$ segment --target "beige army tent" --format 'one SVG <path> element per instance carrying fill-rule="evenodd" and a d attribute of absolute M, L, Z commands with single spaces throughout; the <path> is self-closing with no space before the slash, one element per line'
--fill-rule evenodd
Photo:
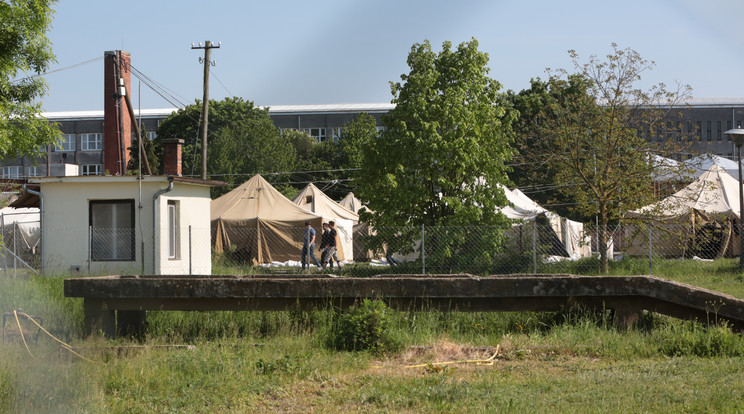
<path fill-rule="evenodd" d="M 681 190 L 658 202 L 627 213 L 625 217 L 645 220 L 653 223 L 651 238 L 654 255 L 670 257 L 689 257 L 696 256 L 705 258 L 730 257 L 739 255 L 741 239 L 737 226 L 740 217 L 738 185 L 738 181 L 730 175 L 720 165 L 714 164 L 696 180 Z M 633 231 L 626 231 L 625 237 L 629 240 L 627 250 L 629 255 L 648 255 L 648 236 L 647 226 L 635 226 Z"/>
<path fill-rule="evenodd" d="M 350 211 L 355 212 L 357 215 L 363 206 L 363 205 L 359 199 L 355 196 L 353 192 L 349 192 L 342 200 L 338 202 L 338 204 Z"/>
<path fill-rule="evenodd" d="M 340 260 L 346 260 L 344 253 L 349 253 L 353 252 L 353 225 L 359 221 L 358 215 L 342 206 L 330 198 L 313 184 L 309 183 L 291 202 L 305 209 L 321 216 L 327 222 L 332 220 L 336 223 L 337 233 L 337 252 Z"/>
<path fill-rule="evenodd" d="M 573 221 L 558 215 L 544 208 L 531 199 L 518 189 L 511 190 L 502 185 L 503 190 L 510 205 L 501 208 L 502 213 L 514 221 L 514 225 L 509 234 L 514 242 L 521 244 L 531 244 L 533 229 L 526 223 L 537 223 L 540 246 L 549 246 L 548 254 L 552 255 L 576 258 L 591 256 L 590 240 L 584 234 L 583 223 Z"/>
<path fill-rule="evenodd" d="M 305 221 L 311 221 L 312 225 L 319 234 L 323 219 L 318 215 L 297 206 L 284 196 L 259 175 L 257 175 L 228 193 L 212 201 L 211 206 L 211 219 L 215 250 L 219 252 L 226 251 L 237 251 L 237 256 L 251 260 L 256 264 L 277 261 L 300 260 L 305 225 Z M 320 245 L 316 241 L 316 250 Z M 316 257 L 320 257 L 316 251 Z"/>

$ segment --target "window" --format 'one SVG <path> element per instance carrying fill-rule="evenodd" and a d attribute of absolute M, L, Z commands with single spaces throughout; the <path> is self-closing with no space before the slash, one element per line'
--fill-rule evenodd
<path fill-rule="evenodd" d="M 102 175 L 102 165 L 100 164 L 84 164 L 86 165 L 82 165 L 82 170 L 81 175 Z"/>
<path fill-rule="evenodd" d="M 167 218 L 168 240 L 168 259 L 180 259 L 180 230 L 179 207 L 178 201 L 174 200 L 169 200 L 167 204 Z"/>
<path fill-rule="evenodd" d="M 722 137 L 722 123 L 721 121 L 717 121 L 717 132 L 716 137 L 718 141 L 721 141 Z"/>
<path fill-rule="evenodd" d="M 21 173 L 22 167 L 18 166 L 5 166 L 7 167 L 2 167 L 2 178 L 5 179 L 17 179 L 21 178 Z"/>
<path fill-rule="evenodd" d="M 712 131 L 711 127 L 712 121 L 707 121 L 706 124 L 707 127 L 706 132 L 706 136 L 708 141 L 711 141 L 712 139 Z"/>
<path fill-rule="evenodd" d="M 28 170 L 28 177 L 37 177 L 39 176 L 38 167 L 36 166 L 30 166 Z"/>
<path fill-rule="evenodd" d="M 697 131 L 698 141 L 702 141 L 702 128 L 701 121 L 697 121 Z"/>
<path fill-rule="evenodd" d="M 76 147 L 76 134 L 64 134 L 62 138 L 56 146 L 55 151 L 65 152 L 66 151 L 75 151 Z"/>
<path fill-rule="evenodd" d="M 81 149 L 84 151 L 102 150 L 102 133 L 87 133 L 85 134 L 81 134 Z"/>
<path fill-rule="evenodd" d="M 156 139 L 157 137 L 157 133 L 152 131 L 148 131 L 146 134 L 147 139 L 150 141 L 152 141 Z"/>
<path fill-rule="evenodd" d="M 134 200 L 103 200 L 89 202 L 90 248 L 90 257 L 92 261 L 135 261 Z"/>
<path fill-rule="evenodd" d="M 331 129 L 334 141 L 338 142 L 338 141 L 342 136 L 343 131 L 343 127 L 337 127 Z"/>
<path fill-rule="evenodd" d="M 318 142 L 322 142 L 326 140 L 326 129 L 324 128 L 307 128 L 303 131 L 307 133 L 312 137 L 315 138 Z"/>

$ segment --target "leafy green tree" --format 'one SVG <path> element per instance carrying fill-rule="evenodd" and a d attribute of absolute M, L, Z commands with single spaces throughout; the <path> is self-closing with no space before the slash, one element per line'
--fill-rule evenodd
<path fill-rule="evenodd" d="M 268 110 L 256 107 L 252 102 L 235 97 L 210 102 L 208 160 L 207 165 L 209 177 L 227 182 L 229 186 L 213 189 L 213 196 L 218 196 L 243 182 L 255 173 L 267 174 L 288 171 L 293 168 L 296 158 L 296 151 L 289 138 L 281 135 L 268 114 Z M 201 105 L 197 103 L 180 110 L 169 117 L 158 127 L 158 136 L 164 138 L 185 138 L 183 166 L 185 175 L 189 175 L 201 165 L 201 153 L 197 137 L 200 126 L 199 117 Z"/>
<path fill-rule="evenodd" d="M 356 118 L 345 125 L 342 129 L 341 136 L 338 142 L 338 150 L 339 156 L 334 168 L 342 168 L 357 169 L 362 166 L 363 156 L 363 146 L 367 143 L 375 139 L 378 135 L 375 118 L 366 113 L 360 113 Z"/>
<path fill-rule="evenodd" d="M 46 91 L 46 84 L 43 78 L 33 75 L 21 79 L 17 77 L 30 74 L 40 74 L 46 71 L 50 63 L 55 61 L 50 42 L 45 34 L 51 26 L 53 11 L 51 6 L 55 1 L 43 0 L 12 0 L 0 2 L 0 157 L 10 159 L 26 155 L 41 155 L 45 150 L 46 145 L 55 143 L 60 133 L 56 126 L 40 116 L 41 110 L 41 103 L 37 101 Z"/>
<path fill-rule="evenodd" d="M 497 210 L 508 203 L 498 184 L 506 182 L 507 162 L 514 152 L 510 145 L 514 139 L 511 124 L 516 116 L 505 100 L 498 82 L 488 77 L 488 54 L 478 51 L 478 42 L 474 39 L 459 45 L 454 51 L 450 42 L 445 42 L 440 53 L 433 52 L 428 41 L 413 45 L 407 61 L 410 72 L 401 76 L 402 83 L 391 83 L 394 107 L 383 119 L 386 128 L 380 137 L 364 142 L 358 193 L 374 212 L 365 218 L 375 227 L 394 227 L 402 229 L 397 239 L 405 241 L 401 246 L 411 246 L 420 235 L 420 226 L 453 226 L 438 240 L 426 240 L 427 257 L 436 257 L 442 264 L 478 251 L 492 253 L 498 249 L 500 229 L 508 225 L 508 220 Z M 474 240 L 468 238 L 467 225 L 496 226 L 492 238 L 479 238 L 487 241 L 487 246 L 473 246 Z"/>
<path fill-rule="evenodd" d="M 143 149 L 152 174 L 157 175 L 161 173 L 160 164 L 160 160 L 162 156 L 162 148 L 154 142 L 147 138 L 147 132 L 144 123 L 140 127 L 140 135 L 142 138 L 144 148 Z M 139 143 L 137 138 L 132 133 L 132 145 L 128 149 L 130 152 L 130 160 L 127 169 L 129 174 L 137 175 L 139 170 Z M 142 169 L 143 173 L 148 172 L 143 159 Z"/>
<path fill-rule="evenodd" d="M 570 204 L 574 214 L 586 218 L 595 216 L 599 224 L 598 239 L 602 270 L 607 271 L 608 224 L 622 217 L 625 212 L 642 206 L 654 201 L 654 189 L 651 179 L 657 166 L 653 159 L 654 154 L 666 156 L 680 152 L 690 141 L 683 136 L 682 128 L 677 126 L 666 132 L 664 122 L 674 118 L 673 108 L 689 94 L 689 86 L 679 86 L 670 92 L 662 83 L 644 91 L 636 86 L 643 73 L 653 68 L 654 63 L 644 59 L 632 49 L 619 49 L 613 44 L 613 52 L 603 60 L 591 55 L 587 63 L 581 63 L 575 51 L 569 51 L 576 73 L 560 70 L 546 82 L 533 81 L 531 88 L 514 97 L 515 106 L 523 113 L 516 128 L 520 133 L 520 164 L 524 166 L 529 180 L 545 184 L 551 184 L 564 203 Z M 677 135 L 677 139 L 646 139 L 651 136 L 665 133 Z"/>

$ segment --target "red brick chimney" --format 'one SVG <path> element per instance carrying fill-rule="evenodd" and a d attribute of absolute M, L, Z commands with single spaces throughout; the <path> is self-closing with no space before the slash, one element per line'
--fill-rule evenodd
<path fill-rule="evenodd" d="M 128 148 L 131 147 L 131 123 L 124 96 L 125 91 L 130 91 L 131 63 L 131 55 L 127 52 L 118 50 L 104 52 L 104 135 L 103 139 L 104 169 L 113 175 L 124 175 L 130 156 Z"/>
<path fill-rule="evenodd" d="M 161 140 L 163 148 L 163 171 L 164 175 L 169 175 L 182 176 L 182 145 L 186 142 L 182 139 L 176 138 L 165 138 Z"/>

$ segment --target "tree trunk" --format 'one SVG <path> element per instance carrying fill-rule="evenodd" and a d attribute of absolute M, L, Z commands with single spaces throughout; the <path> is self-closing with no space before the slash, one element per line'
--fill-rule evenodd
<path fill-rule="evenodd" d="M 600 206 L 599 225 L 597 229 L 598 245 L 600 260 L 600 271 L 605 274 L 609 272 L 608 243 L 607 227 L 608 223 L 607 216 L 607 206 L 603 204 Z"/>

